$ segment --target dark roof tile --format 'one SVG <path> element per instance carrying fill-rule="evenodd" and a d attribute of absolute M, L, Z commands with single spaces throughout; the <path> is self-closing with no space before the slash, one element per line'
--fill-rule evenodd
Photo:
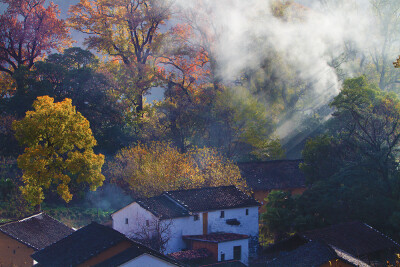
<path fill-rule="evenodd" d="M 310 240 L 318 240 L 323 242 L 357 257 L 384 250 L 395 249 L 399 250 L 400 246 L 395 242 L 376 230 L 364 223 L 358 222 L 351 222 L 347 223 L 337 224 L 325 228 L 313 230 L 301 233 L 300 235 Z"/>
<path fill-rule="evenodd" d="M 113 229 L 94 222 L 74 232 L 68 236 L 49 246 L 33 254 L 31 257 L 35 260 L 40 263 L 40 266 L 74 266 L 80 264 L 103 251 L 123 241 L 130 241 L 124 235 Z"/>
<path fill-rule="evenodd" d="M 201 235 L 188 235 L 182 236 L 183 239 L 190 240 L 209 242 L 217 243 L 230 241 L 244 239 L 248 239 L 249 237 L 250 236 L 246 235 L 231 233 L 211 233 L 213 234 Z"/>
<path fill-rule="evenodd" d="M 163 193 L 170 197 L 187 209 L 192 212 L 197 212 L 213 210 L 236 208 L 245 207 L 258 206 L 259 204 L 255 199 L 247 195 L 243 192 L 238 189 L 234 186 L 222 186 L 218 187 L 211 187 L 195 189 L 184 190 L 170 191 Z"/>
<path fill-rule="evenodd" d="M 257 162 L 251 162 L 239 163 L 237 164 L 241 172 L 242 176 L 247 182 L 248 186 L 253 190 L 267 190 L 282 189 L 305 188 L 305 177 L 299 167 L 302 160 L 275 160 L 277 161 Z"/>
<path fill-rule="evenodd" d="M 0 231 L 17 240 L 31 247 L 36 250 L 39 250 L 57 241 L 74 232 L 74 230 L 44 213 L 40 213 L 30 217 L 17 221 L 7 223 L 0 226 Z"/>
<path fill-rule="evenodd" d="M 165 195 L 164 195 L 154 197 L 137 201 L 138 204 L 147 210 L 148 210 L 156 216 L 162 219 L 166 219 L 180 217 L 189 216 L 189 211 L 185 208 L 175 202 Z"/>
<path fill-rule="evenodd" d="M 208 259 L 212 257 L 212 252 L 205 248 L 199 248 L 201 249 L 190 250 L 180 251 L 172 253 L 168 255 L 176 260 L 186 262 L 184 261 L 200 260 L 204 259 Z"/>
<path fill-rule="evenodd" d="M 267 263 L 266 266 L 271 267 L 281 267 L 286 266 L 297 267 L 301 267 L 320 266 L 334 259 L 338 258 L 335 252 L 328 246 L 322 243 L 313 241 L 305 244 L 294 250 L 290 252 L 282 254 L 278 257 L 272 261 Z"/>

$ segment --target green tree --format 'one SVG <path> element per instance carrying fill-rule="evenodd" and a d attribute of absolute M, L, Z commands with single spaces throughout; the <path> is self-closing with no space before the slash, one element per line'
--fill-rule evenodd
<path fill-rule="evenodd" d="M 18 157 L 18 167 L 23 170 L 22 178 L 24 185 L 20 188 L 24 197 L 34 206 L 38 205 L 43 201 L 45 190 L 56 188 L 58 195 L 68 203 L 72 198 L 71 188 L 77 188 L 78 184 L 85 185 L 89 185 L 92 191 L 103 184 L 104 177 L 101 173 L 101 168 L 104 162 L 104 156 L 100 154 L 93 154 L 93 148 L 96 143 L 89 126 L 89 122 L 73 107 L 70 98 L 55 104 L 53 98 L 46 96 L 38 97 L 33 105 L 34 111 L 28 111 L 24 119 L 13 122 L 13 127 L 17 139 L 25 148 L 25 152 Z"/>
<path fill-rule="evenodd" d="M 368 83 L 366 76 L 345 80 L 341 93 L 331 102 L 331 107 L 336 108 L 331 118 L 326 124 L 327 132 L 323 135 L 308 140 L 303 152 L 304 162 L 301 167 L 306 176 L 309 188 L 298 199 L 294 199 L 293 206 L 285 205 L 285 209 L 279 213 L 274 213 L 274 209 L 266 212 L 269 222 L 265 223 L 267 229 L 275 229 L 273 225 L 282 226 L 278 230 L 286 234 L 296 230 L 305 230 L 346 221 L 357 220 L 363 221 L 398 239 L 397 228 L 400 196 L 399 192 L 400 180 L 398 157 L 398 150 L 400 139 L 400 102 L 397 96 L 392 93 L 383 92 L 378 87 Z M 285 225 L 285 217 L 281 215 L 289 211 L 293 212 L 290 225 Z M 275 200 L 282 202 L 282 198 Z"/>

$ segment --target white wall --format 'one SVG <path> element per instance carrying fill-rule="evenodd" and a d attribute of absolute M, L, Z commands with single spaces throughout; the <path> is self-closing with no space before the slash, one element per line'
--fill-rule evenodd
<path fill-rule="evenodd" d="M 112 215 L 113 221 L 113 229 L 114 229 L 128 236 L 134 236 L 134 233 L 141 231 L 146 224 L 146 220 L 149 220 L 150 226 L 158 218 L 135 202 L 122 209 Z M 171 223 L 167 235 L 170 235 L 170 239 L 166 247 L 165 254 L 176 252 L 186 248 L 186 244 L 182 239 L 182 235 L 202 235 L 202 214 L 199 214 L 199 220 L 194 221 L 194 216 L 176 218 L 169 220 L 162 220 L 162 223 L 167 224 Z M 128 224 L 125 224 L 125 219 L 128 218 Z"/>
<path fill-rule="evenodd" d="M 221 210 L 216 211 L 212 211 L 208 213 L 208 233 L 217 232 L 221 232 L 243 234 L 253 236 L 258 236 L 258 231 L 259 227 L 258 222 L 258 207 L 250 207 L 246 208 L 229 209 L 223 210 L 225 214 L 224 218 L 220 218 Z M 226 222 L 227 219 L 236 219 L 240 222 L 240 225 L 228 225 Z M 247 216 L 246 214 L 246 209 L 250 210 Z"/>
<path fill-rule="evenodd" d="M 153 221 L 158 219 L 154 215 L 145 209 L 141 207 L 138 203 L 134 202 L 124 208 L 118 211 L 112 215 L 113 223 L 113 229 L 114 229 L 130 237 L 134 232 L 140 231 L 145 224 L 146 220 Z M 128 224 L 124 223 L 126 218 L 128 218 Z"/>
<path fill-rule="evenodd" d="M 194 216 L 176 218 L 172 220 L 172 224 L 170 228 L 171 230 L 170 235 L 171 237 L 166 247 L 167 247 L 166 254 L 176 252 L 186 248 L 186 243 L 182 240 L 182 235 L 201 235 L 203 230 L 202 225 L 202 214 L 199 214 L 199 220 L 194 221 Z M 164 220 L 166 224 L 170 220 Z"/>
<path fill-rule="evenodd" d="M 144 254 L 140 256 L 125 263 L 119 266 L 124 267 L 152 267 L 157 266 L 162 267 L 166 267 L 177 266 L 158 258 L 148 254 Z"/>
<path fill-rule="evenodd" d="M 241 259 L 240 261 L 247 265 L 248 265 L 248 256 L 249 258 L 248 243 L 249 243 L 248 239 L 241 239 L 243 240 L 238 240 L 220 243 L 218 245 L 218 261 L 221 261 L 221 254 L 224 253 L 225 255 L 225 260 L 233 260 L 234 256 L 233 250 L 234 246 L 241 246 Z"/>

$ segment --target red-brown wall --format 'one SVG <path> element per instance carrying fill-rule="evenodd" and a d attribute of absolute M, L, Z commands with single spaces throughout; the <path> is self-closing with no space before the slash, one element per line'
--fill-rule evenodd
<path fill-rule="evenodd" d="M 5 267 L 12 267 L 16 266 L 21 267 L 33 266 L 33 260 L 30 256 L 35 252 L 35 250 L 3 233 L 0 233 L 0 266 Z"/>

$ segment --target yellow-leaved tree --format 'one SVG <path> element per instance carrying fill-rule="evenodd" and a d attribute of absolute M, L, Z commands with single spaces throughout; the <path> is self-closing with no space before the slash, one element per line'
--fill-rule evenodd
<path fill-rule="evenodd" d="M 101 173 L 101 168 L 104 163 L 104 156 L 100 154 L 96 155 L 93 151 L 96 141 L 93 136 L 88 120 L 75 110 L 71 99 L 66 98 L 63 102 L 54 103 L 54 99 L 48 96 L 37 97 L 33 104 L 34 111 L 28 111 L 23 119 L 12 124 L 17 139 L 21 145 L 25 146 L 25 152 L 18 157 L 18 167 L 23 170 L 22 178 L 24 185 L 20 188 L 25 199 L 34 206 L 39 205 L 45 199 L 44 190 L 55 188 L 59 196 L 68 203 L 72 198 L 71 185 L 88 185 L 92 191 L 103 184 L 104 177 Z"/>
<path fill-rule="evenodd" d="M 109 164 L 109 171 L 113 181 L 123 187 L 128 187 L 138 197 L 149 197 L 157 195 L 165 191 L 172 190 L 229 185 L 234 185 L 243 191 L 249 192 L 246 182 L 242 178 L 238 167 L 232 162 L 224 158 L 217 152 L 209 148 L 194 148 L 185 153 L 180 153 L 176 148 L 165 142 L 154 142 L 149 145 L 139 144 L 134 147 L 122 149 L 115 157 L 114 161 Z"/>

